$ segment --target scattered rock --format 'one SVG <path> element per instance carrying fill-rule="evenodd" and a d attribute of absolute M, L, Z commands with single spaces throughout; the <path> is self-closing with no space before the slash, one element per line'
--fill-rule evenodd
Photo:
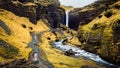
<path fill-rule="evenodd" d="M 30 30 L 33 30 L 33 27 L 29 27 Z"/>
<path fill-rule="evenodd" d="M 99 15 L 98 18 L 101 18 L 102 16 L 103 15 Z"/>
<path fill-rule="evenodd" d="M 51 40 L 51 38 L 49 37 L 46 39 Z"/>
<path fill-rule="evenodd" d="M 120 5 L 117 4 L 113 6 L 117 9 L 120 9 Z"/>
<path fill-rule="evenodd" d="M 109 11 L 105 13 L 105 16 L 108 18 L 112 16 L 113 15 L 112 11 Z"/>
<path fill-rule="evenodd" d="M 75 52 L 71 49 L 69 50 L 64 52 L 64 54 L 68 56 L 73 55 L 75 55 Z"/>
<path fill-rule="evenodd" d="M 26 28 L 26 25 L 25 24 L 21 24 L 23 28 Z"/>

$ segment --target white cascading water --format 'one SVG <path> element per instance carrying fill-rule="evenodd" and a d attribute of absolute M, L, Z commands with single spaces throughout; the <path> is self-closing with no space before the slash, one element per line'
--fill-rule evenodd
<path fill-rule="evenodd" d="M 74 47 L 62 44 L 64 43 L 62 42 L 66 39 L 70 38 L 72 37 L 68 37 L 64 39 L 59 41 L 55 42 L 52 43 L 53 47 L 57 48 L 63 51 L 67 51 L 71 49 L 75 52 L 75 56 L 79 56 L 87 58 L 92 60 L 98 62 L 106 64 L 112 65 L 114 64 L 112 64 L 108 62 L 107 62 L 101 58 L 100 59 L 99 55 L 94 54 L 86 51 L 79 48 Z"/>
<path fill-rule="evenodd" d="M 66 27 L 69 27 L 69 11 L 66 11 Z"/>

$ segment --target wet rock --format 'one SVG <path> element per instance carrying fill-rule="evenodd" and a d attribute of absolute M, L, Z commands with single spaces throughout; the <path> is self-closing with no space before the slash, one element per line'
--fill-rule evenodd
<path fill-rule="evenodd" d="M 70 50 L 64 52 L 65 55 L 70 56 L 71 55 L 75 55 L 75 53 L 72 49 L 68 49 Z"/>

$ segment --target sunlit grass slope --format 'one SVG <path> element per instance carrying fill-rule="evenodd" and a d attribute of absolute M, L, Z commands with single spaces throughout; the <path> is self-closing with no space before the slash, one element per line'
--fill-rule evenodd
<path fill-rule="evenodd" d="M 14 14 L 8 11 L 1 9 L 0 10 L 3 10 L 1 11 L 0 12 L 0 20 L 1 20 L 9 27 L 11 31 L 11 35 L 7 35 L 5 31 L 0 27 L 0 39 L 4 40 L 5 41 L 18 48 L 19 50 L 19 54 L 15 56 L 16 57 L 12 59 L 17 59 L 24 58 L 28 59 L 29 55 L 29 53 L 30 53 L 32 49 L 28 48 L 25 48 L 29 45 L 27 45 L 31 40 L 30 33 L 28 32 L 37 32 L 35 33 L 48 30 L 50 29 L 41 21 L 40 22 L 39 20 L 37 25 L 33 25 L 28 19 L 28 18 L 21 17 L 17 16 Z M 65 56 L 61 51 L 51 47 L 50 43 L 48 42 L 53 41 L 57 38 L 56 37 L 53 33 L 49 32 L 47 32 L 43 34 L 41 38 L 40 46 L 46 54 L 47 58 L 55 67 L 56 68 L 79 68 L 84 65 L 88 65 L 89 67 L 89 65 L 96 66 L 96 63 L 92 61 L 83 59 L 82 58 L 76 59 L 78 58 L 74 58 L 67 56 Z M 7 59 L 3 57 L 0 56 L 0 62 L 7 62 L 13 60 L 11 59 Z M 76 42 L 74 39 L 73 43 L 80 43 L 78 41 Z M 46 39 L 48 38 L 52 38 L 50 40 Z M 65 35 L 70 35 L 66 33 Z M 2 50 L 2 49 L 0 50 L 1 52 Z M 45 59 L 44 56 L 43 59 Z"/>
<path fill-rule="evenodd" d="M 106 10 L 102 13 L 101 14 L 99 17 L 97 17 L 92 21 L 90 23 L 80 27 L 80 28 L 79 32 L 82 33 L 83 37 L 87 39 L 88 39 L 89 35 L 90 36 L 92 35 L 91 34 L 97 36 L 97 35 L 101 33 L 101 34 L 102 35 L 98 36 L 102 38 L 101 42 L 101 46 L 102 45 L 100 49 L 97 49 L 96 53 L 100 54 L 100 55 L 104 56 L 105 53 L 106 55 L 105 50 L 106 52 L 109 50 L 110 54 L 109 52 L 110 56 L 114 57 L 118 56 L 119 58 L 119 56 L 118 52 L 119 53 L 118 51 L 120 51 L 116 48 L 120 47 L 118 45 L 115 49 L 115 44 L 114 46 L 113 42 L 114 44 L 113 39 L 115 36 L 114 37 L 113 27 L 118 19 L 119 21 L 120 19 L 120 12 L 119 8 L 115 8 L 115 6 L 120 6 L 120 1 L 119 1 L 114 4 L 109 6 L 107 10 Z M 118 60 L 117 58 L 116 63 L 119 59 L 118 57 Z M 92 33 L 90 34 L 86 34 L 88 33 Z M 107 49 L 107 48 L 110 48 L 108 50 Z M 110 58 L 113 59 L 115 58 Z M 95 30 L 94 28 L 95 26 Z"/>
<path fill-rule="evenodd" d="M 1 39 L 9 43 L 18 48 L 19 48 L 19 54 L 14 58 L 24 58 L 28 59 L 29 55 L 29 54 L 31 51 L 31 49 L 29 48 L 25 48 L 29 45 L 27 45 L 31 40 L 30 33 L 28 32 L 34 32 L 32 31 L 38 32 L 46 30 L 48 30 L 48 29 L 42 21 L 39 21 L 37 25 L 33 25 L 27 18 L 17 16 L 10 12 L 2 9 L 0 9 L 1 10 L 0 13 L 0 20 L 1 20 L 9 27 L 11 31 L 11 35 L 7 35 L 4 30 L 0 27 L 0 39 Z M 4 58 L 4 60 L 3 57 L 1 57 L 2 59 L 0 59 L 0 63 L 1 61 L 3 62 L 7 60 L 7 59 Z M 24 24 L 24 28 L 23 26 Z M 0 51 L 2 51 L 1 49 Z"/>
<path fill-rule="evenodd" d="M 104 32 L 107 33 L 109 33 L 105 35 L 111 34 L 110 33 L 112 30 L 112 28 L 111 28 L 116 20 L 120 19 L 120 10 L 113 7 L 115 4 L 119 5 L 120 5 L 120 1 L 118 2 L 113 5 L 110 6 L 107 10 L 102 13 L 101 14 L 102 17 L 101 18 L 97 17 L 91 22 L 89 24 L 82 26 L 82 30 L 87 31 L 85 32 L 91 31 L 93 30 L 91 30 L 94 25 L 94 24 L 98 24 L 100 26 L 98 27 L 105 26 L 105 28 Z M 110 12 L 112 13 L 112 16 L 108 18 L 104 15 L 109 12 Z"/>
<path fill-rule="evenodd" d="M 49 61 L 56 67 L 54 68 L 80 68 L 82 66 L 86 65 L 90 66 L 88 65 L 92 66 L 90 65 L 95 66 L 97 66 L 96 63 L 94 63 L 93 61 L 82 59 L 84 58 L 78 58 L 80 59 L 69 57 L 71 56 L 66 56 L 63 54 L 64 53 L 59 50 L 52 47 L 49 42 L 51 42 L 47 39 L 45 38 L 49 37 L 52 38 L 51 41 L 54 41 L 55 39 L 54 35 L 53 37 L 49 32 L 44 34 L 43 34 L 41 38 L 41 39 L 45 39 L 41 41 L 40 46 L 45 52 Z M 97 67 L 99 68 L 99 66 Z"/>

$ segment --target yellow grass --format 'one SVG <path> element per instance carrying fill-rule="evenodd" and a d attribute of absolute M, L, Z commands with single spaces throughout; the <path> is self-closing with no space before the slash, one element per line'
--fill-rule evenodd
<path fill-rule="evenodd" d="M 19 48 L 19 52 L 20 51 L 18 55 L 19 56 L 14 57 L 17 58 L 24 58 L 28 59 L 29 55 L 29 54 L 31 51 L 31 49 L 29 48 L 25 48 L 29 45 L 26 45 L 31 41 L 31 37 L 29 32 L 35 31 L 36 32 L 45 31 L 43 30 L 48 30 L 47 26 L 45 26 L 45 25 L 42 21 L 38 21 L 38 24 L 37 25 L 33 25 L 29 20 L 28 18 L 21 17 L 17 16 L 12 13 L 5 10 L 2 11 L 4 12 L 0 12 L 0 14 L 3 14 L 1 15 L 0 15 L 0 19 L 5 22 L 5 23 L 10 29 L 12 34 L 11 35 L 7 35 L 4 30 L 0 27 L 0 34 L 3 34 L 1 35 L 0 35 L 0 39 L 2 39 L 6 41 L 16 47 Z M 26 26 L 26 28 L 24 28 L 20 25 L 22 24 L 25 24 Z M 34 29 L 32 30 L 31 30 L 27 27 L 31 27 Z M 1 58 L 0 62 L 4 60 L 4 59 L 2 60 Z"/>
<path fill-rule="evenodd" d="M 64 55 L 63 52 L 62 52 L 59 50 L 51 47 L 51 44 L 50 46 L 48 39 L 47 41 L 46 37 L 50 37 L 49 36 L 47 33 L 41 36 L 43 37 L 40 39 L 44 39 L 40 45 L 40 46 L 45 52 L 49 61 L 56 67 L 54 68 L 79 68 L 83 65 L 91 65 L 96 66 L 96 65 L 93 61 L 87 60 L 85 60 L 81 58 L 77 59 L 78 58 L 74 58 L 67 56 Z M 51 35 L 52 38 L 53 36 L 52 40 L 55 40 L 54 36 Z"/>
<path fill-rule="evenodd" d="M 14 14 L 8 11 L 4 10 L 2 11 L 4 12 L 0 12 L 1 15 L 0 15 L 0 19 L 5 22 L 5 23 L 10 29 L 12 34 L 11 35 L 7 35 L 4 30 L 0 27 L 0 34 L 3 34 L 1 35 L 0 35 L 0 39 L 2 39 L 6 41 L 16 47 L 19 48 L 19 53 L 15 58 L 15 59 L 24 58 L 28 59 L 29 54 L 31 51 L 31 49 L 30 48 L 26 48 L 27 44 L 31 41 L 31 37 L 29 32 L 37 32 L 35 33 L 47 30 L 49 30 L 49 29 L 42 21 L 38 21 L 38 24 L 37 25 L 31 24 L 31 23 L 28 18 L 21 17 L 17 16 Z M 49 43 L 50 41 L 46 39 L 49 37 L 50 37 L 52 42 L 53 41 L 56 39 L 56 36 L 50 32 L 47 32 L 43 34 L 41 40 L 42 40 L 40 44 L 40 46 L 46 54 L 48 59 L 55 67 L 56 68 L 79 68 L 83 65 L 89 65 L 96 66 L 96 63 L 92 61 L 88 60 L 83 60 L 85 59 L 79 58 L 80 59 L 69 57 L 64 55 L 61 51 L 51 47 Z M 14 60 L 12 59 L 6 59 L 2 57 L 0 57 L 0 62 L 8 62 Z M 73 38 L 73 41 L 71 42 L 78 43 L 80 42 L 74 40 L 78 40 L 77 38 Z M 25 24 L 26 26 L 26 28 L 24 28 L 20 25 L 22 24 Z M 31 27 L 34 29 L 32 30 L 31 30 L 27 27 Z M 66 36 L 71 35 L 66 33 Z"/>

